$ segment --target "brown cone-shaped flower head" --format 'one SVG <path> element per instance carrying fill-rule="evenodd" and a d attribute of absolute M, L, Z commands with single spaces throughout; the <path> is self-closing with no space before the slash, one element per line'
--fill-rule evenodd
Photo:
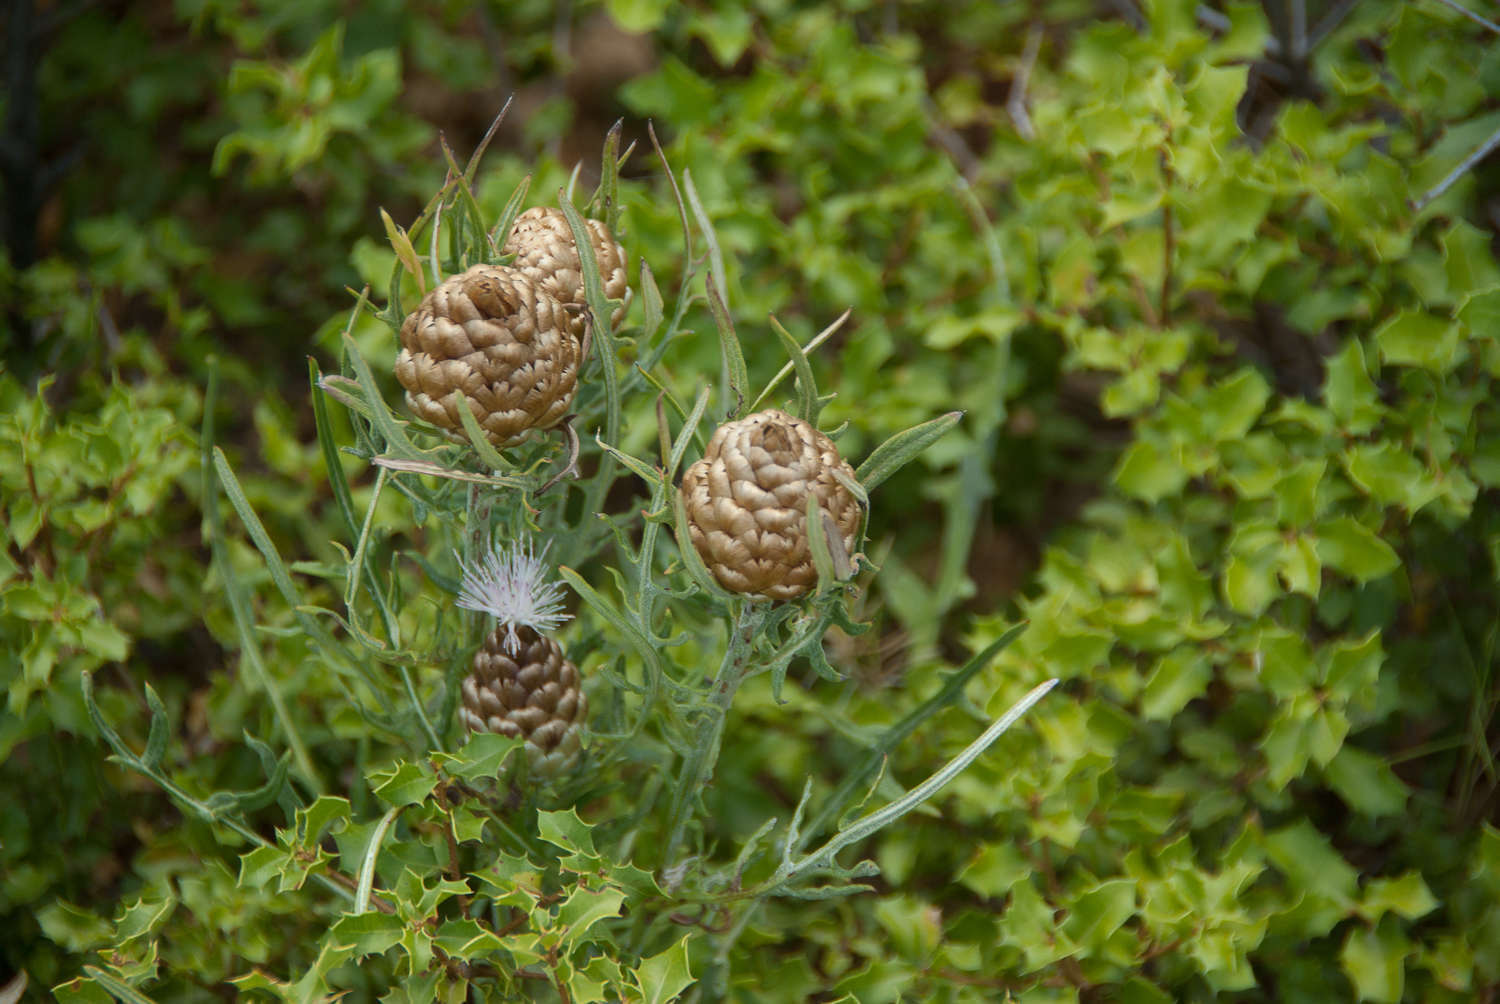
<path fill-rule="evenodd" d="M 583 284 L 581 263 L 571 229 L 563 212 L 557 208 L 533 207 L 517 217 L 501 253 L 517 255 L 511 267 L 521 271 L 562 303 L 585 306 L 587 299 Z M 613 239 L 605 223 L 585 218 L 606 298 L 624 301 L 612 314 L 611 325 L 619 324 L 632 295 L 627 283 L 624 249 Z M 571 330 L 581 339 L 584 329 L 582 312 L 570 314 Z"/>
<path fill-rule="evenodd" d="M 566 415 L 576 390 L 581 351 L 560 303 L 521 272 L 501 266 L 477 265 L 431 289 L 414 312 L 407 317 L 401 329 L 402 346 L 394 371 L 407 392 L 407 402 L 415 414 L 466 441 L 456 391 L 461 390 L 480 428 L 497 448 L 519 443 L 531 429 L 549 429 Z"/>
<path fill-rule="evenodd" d="M 519 644 L 507 649 L 505 628 L 494 629 L 474 657 L 471 674 L 463 680 L 460 714 L 469 731 L 486 731 L 523 739 L 534 771 L 553 777 L 577 761 L 587 704 L 576 665 L 566 659 L 558 643 L 526 626 L 517 630 Z"/>
<path fill-rule="evenodd" d="M 805 528 L 809 493 L 816 496 L 847 554 L 854 553 L 861 516 L 858 500 L 833 474 L 839 470 L 852 481 L 855 475 L 830 439 L 812 425 L 774 408 L 720 426 L 710 441 L 704 457 L 686 470 L 680 487 L 692 543 L 717 581 L 729 590 L 779 600 L 795 598 L 818 581 Z"/>

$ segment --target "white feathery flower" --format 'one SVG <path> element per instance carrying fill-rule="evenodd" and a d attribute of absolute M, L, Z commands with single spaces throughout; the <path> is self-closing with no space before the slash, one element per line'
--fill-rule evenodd
<path fill-rule="evenodd" d="M 507 630 L 504 648 L 513 655 L 520 651 L 517 627 L 529 627 L 539 633 L 553 630 L 571 618 L 562 611 L 564 592 L 561 582 L 549 579 L 544 561 L 551 542 L 545 545 L 539 555 L 534 552 L 530 538 L 508 543 L 495 543 L 471 565 L 460 560 L 462 581 L 457 602 L 459 607 L 493 615 Z"/>

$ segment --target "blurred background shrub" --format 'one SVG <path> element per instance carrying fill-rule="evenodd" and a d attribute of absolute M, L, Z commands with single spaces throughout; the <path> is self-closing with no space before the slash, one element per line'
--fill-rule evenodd
<path fill-rule="evenodd" d="M 760 1000 L 759 974 L 775 972 L 785 1000 L 847 993 L 859 1000 L 1176 1000 L 1483 1000 L 1500 985 L 1500 860 L 1494 730 L 1500 459 L 1493 378 L 1500 373 L 1496 169 L 1486 162 L 1418 210 L 1426 193 L 1500 126 L 1500 46 L 1485 28 L 1439 0 L 1405 3 L 793 3 L 216 3 L 52 5 L 19 1 L 6 8 L 1 474 L 8 544 L 0 563 L 6 713 L 0 728 L 0 977 L 25 971 L 35 991 L 68 980 L 147 914 L 162 947 L 110 963 L 163 1000 L 191 996 L 256 966 L 284 971 L 293 946 L 326 924 L 283 897 L 236 885 L 234 855 L 152 788 L 108 764 L 80 707 L 79 674 L 95 670 L 113 719 L 145 727 L 140 683 L 152 682 L 177 723 L 168 765 L 188 791 L 255 787 L 262 768 L 240 737 L 275 732 L 269 711 L 238 675 L 239 640 L 203 544 L 198 432 L 210 358 L 222 373 L 217 433 L 282 553 L 320 562 L 336 536 L 308 405 L 306 356 L 330 357 L 357 287 L 383 292 L 392 270 L 376 209 L 409 221 L 444 177 L 437 135 L 463 156 L 515 95 L 485 170 L 483 196 L 498 205 L 525 174 L 549 198 L 579 164 L 590 187 L 603 134 L 618 117 L 637 150 L 625 168 L 623 242 L 675 290 L 680 223 L 645 134 L 650 119 L 718 232 L 729 301 L 759 380 L 782 364 L 764 317 L 772 311 L 803 341 L 852 306 L 852 319 L 815 358 L 849 457 L 940 411 L 963 408 L 965 424 L 884 489 L 873 515 L 876 633 L 827 641 L 847 684 L 788 689 L 788 707 L 749 687 L 730 729 L 743 761 L 717 784 L 724 815 L 747 823 L 789 811 L 810 769 L 823 787 L 1018 614 L 1031 628 L 948 714 L 895 752 L 889 786 L 923 776 L 1039 677 L 1060 674 L 1068 683 L 942 799 L 943 817 L 915 815 L 866 850 L 884 869 L 878 893 L 837 904 L 784 902 L 754 917 L 735 945 L 730 992 Z M 321 709 L 338 698 L 244 540 L 231 557 L 255 589 L 268 663 L 298 704 Z M 312 712 L 314 752 L 368 805 L 350 750 L 369 746 L 361 721 Z M 713 338 L 667 364 L 689 374 L 717 368 Z M 384 328 L 354 330 L 372 360 L 395 357 Z"/>

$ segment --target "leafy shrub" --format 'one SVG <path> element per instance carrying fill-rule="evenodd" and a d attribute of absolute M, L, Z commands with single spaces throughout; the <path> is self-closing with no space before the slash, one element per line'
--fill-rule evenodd
<path fill-rule="evenodd" d="M 516 830 L 460 852 L 506 863 L 515 929 L 478 917 L 503 941 L 482 980 L 556 963 L 578 997 L 687 987 L 700 997 L 784 995 L 894 999 L 1473 1000 L 1496 986 L 1492 635 L 1496 557 L 1492 304 L 1499 278 L 1481 205 L 1494 179 L 1483 167 L 1419 210 L 1412 205 L 1492 131 L 1496 49 L 1478 26 L 1436 2 L 1358 6 L 1299 63 L 1278 7 L 1148 3 L 1137 25 L 1082 4 L 948 8 L 767 4 L 709 10 L 651 3 L 606 4 L 620 22 L 650 31 L 660 64 L 619 93 L 633 115 L 654 117 L 684 188 L 697 256 L 682 256 L 680 206 L 651 159 L 636 154 L 618 196 L 628 246 L 683 312 L 656 329 L 680 332 L 653 372 L 690 415 L 700 374 L 720 367 L 702 267 L 719 275 L 757 387 L 785 361 L 769 312 L 803 345 L 849 305 L 853 316 L 811 360 L 847 455 L 860 457 L 895 431 L 957 406 L 966 418 L 876 496 L 869 552 L 882 569 L 863 597 L 880 630 L 826 643 L 837 686 L 795 661 L 778 696 L 764 676 L 739 689 L 696 849 L 712 875 L 770 818 L 838 802 L 873 753 L 889 758 L 871 801 L 898 801 L 1043 675 L 1066 682 L 938 799 L 857 848 L 881 868 L 874 894 L 824 901 L 769 898 L 727 908 L 657 872 L 663 826 L 648 808 L 620 822 L 620 800 L 651 806 L 678 771 L 684 710 L 624 741 L 603 740 L 581 783 L 491 816 L 439 776 L 472 784 L 503 750 L 425 755 L 450 741 L 452 694 L 474 626 L 433 619 L 462 490 L 392 473 L 378 493 L 361 482 L 362 463 L 388 444 L 370 430 L 393 337 L 373 316 L 324 324 L 317 345 L 345 366 L 367 358 L 377 375 L 350 398 L 370 411 L 347 427 L 338 405 L 300 430 L 279 402 L 255 409 L 270 475 L 208 455 L 209 488 L 238 469 L 237 515 L 260 514 L 264 540 L 219 531 L 210 596 L 237 582 L 241 609 L 202 603 L 209 628 L 247 670 L 194 688 L 131 661 L 163 694 L 164 723 L 204 710 L 207 756 L 170 742 L 153 771 L 222 821 L 152 829 L 120 887 L 87 885 L 25 859 L 6 917 L 52 893 L 63 898 L 24 930 L 34 979 L 70 976 L 66 952 L 115 945 L 106 975 L 166 996 L 189 993 L 192 952 L 211 960 L 201 978 L 295 995 L 277 981 L 299 972 L 366 995 L 409 975 L 418 994 L 455 970 L 410 968 L 431 931 L 345 911 L 372 843 L 371 883 L 426 915 L 457 919 L 445 832 Z M 269 248 L 307 247 L 329 289 L 356 272 L 383 301 L 397 256 L 371 239 L 369 196 L 397 158 L 401 183 L 377 196 L 393 210 L 437 187 L 442 164 L 414 162 L 422 132 L 388 83 L 428 71 L 448 16 L 373 32 L 371 19 L 338 32 L 204 6 L 201 20 L 248 53 L 220 162 L 225 178 L 314 185 L 339 212 L 263 226 Z M 569 566 L 596 595 L 567 633 L 608 729 L 655 720 L 611 717 L 652 657 L 676 674 L 714 655 L 709 612 L 665 594 L 640 646 L 623 645 L 642 593 L 609 579 L 666 528 L 618 514 L 653 505 L 652 465 L 606 492 L 603 455 L 584 438 L 592 487 L 541 518 L 568 530 Z M 527 153 L 499 153 L 476 196 L 482 219 L 497 220 L 524 174 L 544 202 L 571 176 L 545 138 Z M 185 331 L 249 303 L 185 254 L 173 268 L 196 276 Z M 658 419 L 635 382 L 611 447 L 655 458 Z M 185 247 L 166 225 L 79 230 L 87 250 Z M 151 749 L 130 691 L 98 686 L 102 714 L 136 758 Z M 508 51 L 542 66 L 544 16 L 520 4 Z M 615 347 L 623 360 L 654 362 L 638 305 Z M 382 122 L 367 133 L 339 125 L 339 102 L 367 100 Z M 318 160 L 295 153 L 297 115 L 324 124 Z M 36 312 L 87 330 L 89 314 L 61 295 Z M 436 943 L 482 954 L 495 943 L 450 925 Z M 331 104 L 296 89 L 295 67 L 319 67 Z M 351 595 L 343 571 L 361 539 L 371 576 Z M 479 81 L 470 45 L 455 46 L 456 89 Z M 359 645 L 371 635 L 414 657 L 392 666 Z M 65 690 L 55 727 L 77 729 L 78 690 Z M 347 513 L 313 474 L 350 478 Z M 694 641 L 649 655 L 657 630 L 681 630 Z M 70 755 L 75 808 L 95 781 Z M 140 287 L 171 315 L 170 287 L 158 277 Z M 266 547 L 303 558 L 269 574 Z M 84 583 L 107 610 L 119 584 Z M 425 700 L 431 743 L 401 674 Z M 34 731 L 22 752 L 67 746 Z M 399 886 L 397 858 L 428 884 Z M 311 774 L 342 796 L 312 801 Z M 133 787 L 142 820 L 162 805 Z M 365 959 L 333 968 L 350 939 Z M 233 812 L 259 837 L 224 831 Z M 429 555 L 434 578 L 399 554 Z"/>
<path fill-rule="evenodd" d="M 642 328 L 615 332 L 581 216 L 558 191 L 582 250 L 597 363 L 573 407 L 595 443 L 560 455 L 561 437 L 547 437 L 501 455 L 474 423 L 463 446 L 421 447 L 389 407 L 352 334 L 346 333 L 339 375 L 314 375 L 315 391 L 346 408 L 353 441 L 343 448 L 377 472 L 364 516 L 356 514 L 325 400 L 315 401 L 319 437 L 348 539 L 348 563 L 286 565 L 209 430 L 203 456 L 245 525 L 313 660 L 341 689 L 309 717 L 313 687 L 298 679 L 298 707 L 260 653 L 251 600 L 210 495 L 208 528 L 250 676 L 268 698 L 285 755 L 248 736 L 268 775 L 254 790 L 195 796 L 165 768 L 169 713 L 148 686 L 151 727 L 141 750 L 119 736 L 83 685 L 94 723 L 121 763 L 163 787 L 183 809 L 253 846 L 240 856 L 239 889 L 293 891 L 312 882 L 341 899 L 336 907 L 310 906 L 303 919 L 326 915 L 326 935 L 282 961 L 301 977 L 282 979 L 260 968 L 231 982 L 290 1000 L 314 999 L 337 988 L 392 986 L 418 999 L 468 991 L 517 995 L 529 984 L 554 988 L 559 997 L 672 997 L 690 982 L 690 957 L 710 947 L 674 928 L 677 912 L 722 913 L 782 897 L 824 899 L 862 891 L 871 866 L 843 867 L 834 855 L 911 811 L 971 762 L 1048 688 L 1040 687 L 926 783 L 831 835 L 824 831 L 838 814 L 858 812 L 881 761 L 871 757 L 815 816 L 805 820 L 810 784 L 771 856 L 772 819 L 746 837 L 704 815 L 698 805 L 718 759 L 730 705 L 743 680 L 762 674 L 778 696 L 794 658 L 835 680 L 820 643 L 831 624 L 859 632 L 846 607 L 847 584 L 862 560 L 828 535 L 812 500 L 806 519 L 818 586 L 805 603 L 752 602 L 715 584 L 690 544 L 675 474 L 697 439 L 711 394 L 705 386 L 688 409 L 657 376 L 658 362 L 691 333 L 681 327 L 686 303 L 668 317 L 648 266 L 642 265 Z M 485 733 L 456 748 L 453 715 L 471 654 L 489 627 L 451 616 L 450 601 L 427 586 L 458 579 L 439 555 L 466 553 L 464 578 L 490 539 L 519 540 L 532 532 L 557 548 L 561 574 L 593 616 L 582 652 L 609 690 L 595 689 L 595 741 L 584 764 L 552 783 L 508 759 L 518 742 Z M 477 155 L 408 230 L 385 218 L 396 261 L 380 318 L 395 334 L 426 282 L 492 257 L 527 194 L 524 180 L 494 222 L 482 213 L 471 187 Z M 58 989 L 79 999 L 152 981 L 178 900 L 168 892 L 101 928 L 114 939 L 109 963 Z M 718 397 L 730 418 L 778 398 L 777 379 L 753 396 L 741 348 L 710 269 L 704 278 L 723 356 Z M 957 421 L 952 414 L 898 434 L 871 454 L 843 487 L 859 500 Z M 320 763 L 366 761 L 365 782 L 385 814 L 359 818 L 348 796 L 332 795 Z M 815 424 L 822 402 L 799 343 L 782 330 L 799 418 Z M 653 397 L 661 452 L 655 464 L 617 448 L 622 418 L 650 416 Z M 592 211 L 618 227 L 617 147 L 609 145 Z M 638 478 L 650 492 L 641 516 L 600 512 L 621 478 Z M 339 612 L 307 602 L 293 568 L 343 599 Z M 285 820 L 272 841 L 255 833 L 254 815 L 276 802 Z M 902 724 L 906 733 L 959 693 L 952 688 Z M 662 558 L 663 524 L 675 523 L 676 559 Z M 628 375 L 617 371 L 617 344 L 639 360 Z M 725 638 L 720 668 L 707 673 L 722 622 Z M 699 238 L 718 256 L 713 228 L 702 218 Z M 604 822 L 585 822 L 574 807 L 586 800 Z M 417 255 L 414 241 L 431 235 L 432 257 Z M 385 966 L 351 968 L 369 956 L 385 956 Z M 566 494 L 542 497 L 571 472 Z M 404 496 L 393 515 L 383 491 Z M 359 736 L 356 758 L 340 731 Z M 315 744 L 344 751 L 313 757 Z M 688 243 L 687 203 L 678 202 Z"/>

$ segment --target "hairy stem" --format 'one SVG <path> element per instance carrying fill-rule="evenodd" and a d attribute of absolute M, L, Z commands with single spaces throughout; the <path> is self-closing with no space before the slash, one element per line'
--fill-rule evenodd
<path fill-rule="evenodd" d="M 692 807 L 712 774 L 717 760 L 727 712 L 750 666 L 751 640 L 765 619 L 767 606 L 746 603 L 741 609 L 718 672 L 710 685 L 709 700 L 700 717 L 693 747 L 683 764 L 673 799 L 669 834 L 661 860 L 664 868 L 674 862 L 683 838 Z"/>

